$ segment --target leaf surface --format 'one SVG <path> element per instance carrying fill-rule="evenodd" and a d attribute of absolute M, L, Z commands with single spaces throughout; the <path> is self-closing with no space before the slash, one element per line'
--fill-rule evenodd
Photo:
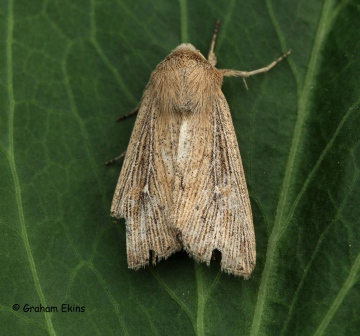
<path fill-rule="evenodd" d="M 95 1 L 75 2 L 7 0 L 0 3 L 0 183 L 1 267 L 0 321 L 5 335 L 92 335 L 97 334 L 152 335 L 356 335 L 360 329 L 360 193 L 360 112 L 360 31 L 357 27 L 360 7 L 356 0 L 340 1 L 212 1 Z M 221 21 L 216 48 L 219 68 L 252 70 L 265 66 L 291 47 L 292 55 L 269 72 L 248 78 L 248 92 L 240 79 L 226 77 L 223 86 L 232 114 L 241 152 L 253 210 L 257 247 L 257 265 L 249 281 L 220 273 L 218 260 L 209 267 L 197 264 L 184 253 L 179 253 L 153 267 L 136 271 L 126 269 L 125 222 L 115 223 L 108 215 L 121 164 L 107 167 L 103 164 L 126 149 L 134 119 L 117 124 L 113 120 L 135 107 L 154 67 L 181 42 L 191 42 L 206 56 L 216 19 Z M 26 304 L 35 307 L 57 307 L 57 312 L 26 312 Z M 84 307 L 85 312 L 70 312 L 75 306 Z"/>

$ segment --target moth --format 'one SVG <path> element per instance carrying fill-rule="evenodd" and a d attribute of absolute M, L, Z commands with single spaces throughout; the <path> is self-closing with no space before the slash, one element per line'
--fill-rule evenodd
<path fill-rule="evenodd" d="M 111 206 L 111 216 L 118 218 L 125 218 L 126 223 L 127 267 L 135 269 L 148 265 L 151 259 L 153 264 L 162 259 L 166 259 L 175 252 L 183 249 L 197 261 L 209 264 L 214 250 L 221 251 L 221 270 L 248 279 L 255 266 L 256 260 L 255 237 L 250 203 L 240 154 L 228 104 L 221 90 L 222 81 L 224 76 L 246 77 L 267 71 L 291 53 L 288 52 L 266 67 L 253 71 L 221 70 L 216 68 L 216 59 L 214 48 L 217 32 L 217 23 L 207 59 L 192 45 L 187 43 L 179 45 L 155 68 L 145 89 L 140 104 L 136 110 L 138 114 L 128 147 Z"/>

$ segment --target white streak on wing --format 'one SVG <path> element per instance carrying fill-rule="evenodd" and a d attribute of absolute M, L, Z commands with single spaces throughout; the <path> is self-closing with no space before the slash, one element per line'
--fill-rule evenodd
<path fill-rule="evenodd" d="M 146 235 L 147 231 L 146 230 L 147 216 L 149 216 L 149 215 L 143 207 L 140 208 L 139 222 L 138 223 L 139 227 L 138 234 L 141 242 L 142 241 L 146 241 Z"/>
<path fill-rule="evenodd" d="M 178 149 L 177 162 L 182 161 L 187 157 L 189 140 L 188 129 L 189 131 L 189 121 L 184 119 L 181 125 L 179 136 Z"/>
<path fill-rule="evenodd" d="M 149 194 L 149 191 L 148 184 L 146 184 L 143 189 L 143 193 L 145 194 Z"/>

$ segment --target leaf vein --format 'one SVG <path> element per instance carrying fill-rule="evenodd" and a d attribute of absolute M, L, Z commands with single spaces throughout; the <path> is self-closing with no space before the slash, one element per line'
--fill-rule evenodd
<path fill-rule="evenodd" d="M 149 268 L 151 272 L 155 278 L 159 283 L 166 291 L 170 296 L 183 310 L 187 315 L 188 316 L 191 323 L 196 334 L 196 332 L 195 322 L 189 310 L 186 306 L 175 294 L 166 284 L 160 277 L 153 268 Z"/>
<path fill-rule="evenodd" d="M 271 274 L 271 269 L 273 266 L 276 247 L 280 235 L 283 216 L 287 202 L 288 194 L 291 184 L 291 177 L 295 162 L 296 154 L 298 150 L 302 133 L 302 128 L 304 124 L 306 117 L 309 112 L 309 105 L 311 90 L 318 71 L 320 59 L 320 51 L 331 25 L 332 20 L 330 20 L 331 15 L 334 5 L 334 0 L 326 0 L 323 5 L 321 16 L 310 57 L 307 73 L 305 78 L 305 82 L 298 101 L 298 115 L 294 130 L 291 146 L 288 159 L 286 166 L 283 184 L 281 190 L 275 219 L 272 231 L 270 235 L 266 254 L 266 258 L 263 272 L 260 283 L 257 300 L 255 308 L 251 330 L 251 335 L 258 335 L 265 303 L 267 296 L 267 288 Z M 268 5 L 271 9 L 271 2 L 267 0 Z"/>
<path fill-rule="evenodd" d="M 9 0 L 8 5 L 8 13 L 7 17 L 8 23 L 7 29 L 6 48 L 7 76 L 7 83 L 9 102 L 9 161 L 11 171 L 13 178 L 16 198 L 16 202 L 19 213 L 19 217 L 21 230 L 21 234 L 29 264 L 35 287 L 41 303 L 46 307 L 46 302 L 37 271 L 36 265 L 30 244 L 26 225 L 22 200 L 22 192 L 14 156 L 14 126 L 15 102 L 13 82 L 13 66 L 12 62 L 13 56 L 12 51 L 14 24 L 14 4 L 13 0 Z M 50 335 L 56 335 L 52 322 L 51 315 L 53 314 L 45 312 L 44 315 L 48 331 Z"/>

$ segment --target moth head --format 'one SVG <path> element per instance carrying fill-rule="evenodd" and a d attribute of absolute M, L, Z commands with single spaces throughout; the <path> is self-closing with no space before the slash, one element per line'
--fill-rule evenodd
<path fill-rule="evenodd" d="M 181 44 L 176 48 L 173 51 L 173 53 L 183 53 L 181 52 L 188 53 L 194 53 L 199 56 L 201 56 L 204 60 L 205 58 L 200 52 L 200 51 L 195 48 L 192 44 L 188 43 L 184 43 L 182 44 Z"/>

